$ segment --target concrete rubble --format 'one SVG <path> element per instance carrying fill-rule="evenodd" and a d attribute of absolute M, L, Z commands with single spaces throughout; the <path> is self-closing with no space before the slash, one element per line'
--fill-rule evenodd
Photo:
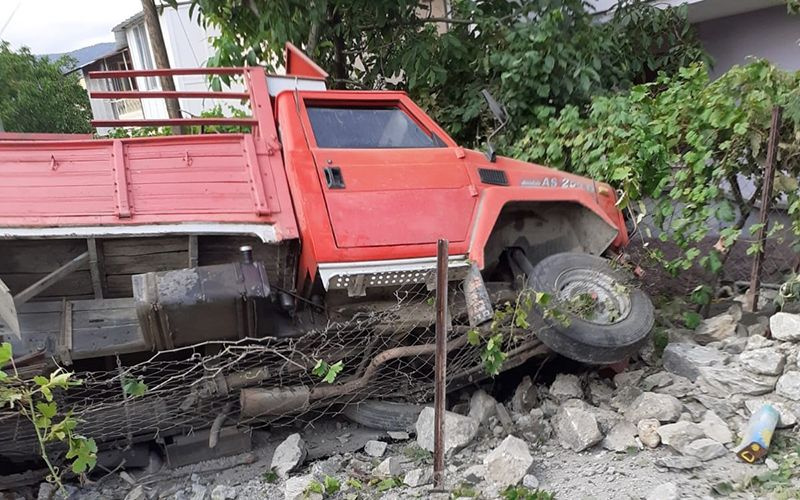
<path fill-rule="evenodd" d="M 663 500 L 711 497 L 711 486 L 721 481 L 735 481 L 738 475 L 781 469 L 780 457 L 771 455 L 765 464 L 747 465 L 736 458 L 733 451 L 751 414 L 768 402 L 780 413 L 779 434 L 797 425 L 800 414 L 800 315 L 785 313 L 758 316 L 735 308 L 704 321 L 696 337 L 684 329 L 669 335 L 677 340 L 667 345 L 661 356 L 651 353 L 617 373 L 586 368 L 582 373 L 554 373 L 542 381 L 532 374 L 519 378 L 515 385 L 498 392 L 491 384 L 465 389 L 453 396 L 453 405 L 445 415 L 446 491 L 474 491 L 478 498 L 498 498 L 508 486 L 555 491 L 559 498 L 619 498 Z M 324 436 L 338 452 L 326 455 L 317 454 L 310 442 L 315 439 L 313 426 L 281 439 L 273 438 L 276 448 L 262 457 L 258 471 L 245 478 L 194 474 L 169 487 L 137 483 L 135 474 L 110 494 L 99 493 L 90 500 L 102 498 L 204 500 L 220 500 L 276 498 L 322 500 L 326 498 L 450 498 L 432 492 L 433 408 L 425 407 L 411 432 L 378 431 L 361 438 L 357 425 L 326 432 Z M 341 492 L 336 495 L 315 492 L 327 478 L 336 478 Z M 279 476 L 274 483 L 265 483 L 258 475 L 271 469 Z M 382 481 L 391 488 L 376 494 L 375 485 Z M 46 498 L 53 498 L 54 491 L 42 486 Z"/>

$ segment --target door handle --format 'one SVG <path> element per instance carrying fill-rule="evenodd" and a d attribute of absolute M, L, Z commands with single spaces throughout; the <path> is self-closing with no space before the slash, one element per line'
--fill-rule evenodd
<path fill-rule="evenodd" d="M 334 166 L 324 168 L 324 171 L 327 187 L 331 189 L 345 189 L 345 184 L 342 173 L 340 167 Z"/>

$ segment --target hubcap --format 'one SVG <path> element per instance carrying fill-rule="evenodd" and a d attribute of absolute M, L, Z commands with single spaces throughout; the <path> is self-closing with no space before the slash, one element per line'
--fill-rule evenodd
<path fill-rule="evenodd" d="M 571 313 L 588 322 L 606 325 L 616 323 L 626 318 L 630 312 L 630 292 L 627 286 L 621 283 L 610 276 L 594 270 L 576 268 L 563 271 L 556 280 L 555 287 L 557 303 Z"/>

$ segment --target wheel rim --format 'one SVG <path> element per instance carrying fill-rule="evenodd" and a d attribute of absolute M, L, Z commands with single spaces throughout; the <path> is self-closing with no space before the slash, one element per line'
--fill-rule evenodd
<path fill-rule="evenodd" d="M 630 295 L 628 287 L 607 274 L 593 270 L 576 268 L 563 271 L 557 278 L 555 282 L 556 300 L 558 304 L 572 314 L 579 317 L 585 321 L 601 325 L 607 325 L 617 323 L 625 319 L 630 313 L 631 308 Z"/>

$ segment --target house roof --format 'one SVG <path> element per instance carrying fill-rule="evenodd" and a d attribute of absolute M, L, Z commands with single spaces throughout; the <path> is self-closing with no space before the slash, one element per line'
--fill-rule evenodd
<path fill-rule="evenodd" d="M 688 17 L 691 24 L 749 12 L 784 4 L 786 0 L 656 0 L 647 0 L 659 6 L 670 6 L 674 7 L 684 4 L 688 5 Z M 617 5 L 620 0 L 588 0 L 598 14 L 609 14 Z"/>
<path fill-rule="evenodd" d="M 75 64 L 63 69 L 63 73 L 68 73 L 92 63 L 102 58 L 112 54 L 118 51 L 116 42 L 105 42 L 77 49 L 70 52 L 44 55 L 51 60 L 56 60 L 65 55 L 75 59 Z"/>
<path fill-rule="evenodd" d="M 112 28 L 112 32 L 124 31 L 124 30 L 133 25 L 138 24 L 143 20 L 144 16 L 143 12 L 139 12 L 121 22 Z"/>

